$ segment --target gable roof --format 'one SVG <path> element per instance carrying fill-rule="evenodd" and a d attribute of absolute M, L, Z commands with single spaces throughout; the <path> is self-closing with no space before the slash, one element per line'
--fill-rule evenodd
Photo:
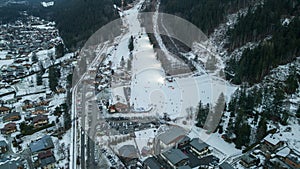
<path fill-rule="evenodd" d="M 10 118 L 14 116 L 16 116 L 20 117 L 20 113 L 18 112 L 14 112 L 10 113 L 6 115 L 3 117 L 3 121 L 6 121 Z"/>
<path fill-rule="evenodd" d="M 155 159 L 157 158 L 151 157 L 147 158 L 144 162 L 145 166 L 146 165 L 151 169 L 161 169 L 162 168 L 160 163 Z"/>
<path fill-rule="evenodd" d="M 48 120 L 48 117 L 45 115 L 37 115 L 39 116 L 35 116 L 33 119 L 33 123 L 40 122 L 38 121 L 44 120 Z"/>
<path fill-rule="evenodd" d="M 175 165 L 183 160 L 189 159 L 188 158 L 188 156 L 184 154 L 181 150 L 177 149 L 171 149 L 167 151 L 161 154 L 168 159 L 171 163 Z"/>
<path fill-rule="evenodd" d="M 49 157 L 53 155 L 52 151 L 51 150 L 47 150 L 47 151 L 42 152 L 38 154 L 38 158 L 41 159 Z"/>
<path fill-rule="evenodd" d="M 9 111 L 11 109 L 8 107 L 4 106 L 0 106 L 0 112 Z"/>
<path fill-rule="evenodd" d="M 55 158 L 53 155 L 51 156 L 40 160 L 41 164 L 41 168 L 42 167 L 52 164 L 56 162 Z"/>
<path fill-rule="evenodd" d="M 190 145 L 198 151 L 200 151 L 200 152 L 205 149 L 209 147 L 209 145 L 204 142 L 200 141 L 200 139 L 198 138 L 193 138 L 191 142 L 190 141 Z"/>
<path fill-rule="evenodd" d="M 44 150 L 51 149 L 49 148 L 54 148 L 54 145 L 52 139 L 49 135 L 45 135 L 45 136 L 38 140 L 34 142 L 30 143 L 29 147 L 30 147 L 31 152 L 34 153 Z"/>
<path fill-rule="evenodd" d="M 186 131 L 183 128 L 179 127 L 173 127 L 175 126 L 172 127 L 164 132 L 158 135 L 158 139 L 162 141 L 165 145 L 168 145 L 176 141 L 177 139 L 177 141 L 182 138 L 186 135 Z"/>
<path fill-rule="evenodd" d="M 127 158 L 137 158 L 137 150 L 134 145 L 126 145 L 122 146 L 119 150 L 120 157 L 121 156 Z"/>
<path fill-rule="evenodd" d="M 280 143 L 282 141 L 277 137 L 278 136 L 274 134 L 270 134 L 268 135 L 263 139 L 274 146 Z"/>

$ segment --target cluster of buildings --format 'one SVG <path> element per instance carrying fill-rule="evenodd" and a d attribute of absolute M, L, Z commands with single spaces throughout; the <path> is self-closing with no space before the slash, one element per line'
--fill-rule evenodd
<path fill-rule="evenodd" d="M 290 169 L 299 169 L 300 167 L 300 153 L 299 151 L 289 147 L 287 143 L 281 139 L 283 138 L 277 133 L 274 134 L 270 134 L 265 137 L 259 145 L 252 150 L 244 154 L 241 158 L 240 162 L 239 162 L 243 167 L 248 168 L 252 168 L 263 167 L 272 168 L 277 167 L 275 168 Z"/>
<path fill-rule="evenodd" d="M 194 138 L 192 139 L 187 136 L 185 136 L 175 143 L 175 146 L 168 149 L 157 155 L 147 158 L 143 163 L 143 168 L 148 169 L 159 169 L 163 168 L 168 169 L 189 169 L 202 167 L 200 168 L 206 168 L 217 167 L 219 160 L 218 158 L 212 155 L 212 150 L 209 145 L 202 141 L 198 138 Z"/>
<path fill-rule="evenodd" d="M 148 139 L 146 145 L 142 149 L 138 138 L 135 143 L 139 145 L 138 148 L 133 144 L 124 144 L 123 146 L 119 147 L 116 153 L 118 157 L 128 168 L 132 167 L 136 167 L 146 169 L 181 169 L 204 168 L 211 168 L 230 169 L 234 168 L 228 163 L 223 163 L 219 166 L 220 160 L 214 153 L 214 148 L 210 147 L 209 145 L 198 138 L 190 138 L 187 133 L 184 129 L 178 126 L 170 126 L 157 132 L 154 138 Z"/>
<path fill-rule="evenodd" d="M 30 143 L 29 146 L 30 149 L 33 162 L 35 168 L 37 168 L 39 167 L 43 169 L 54 169 L 55 167 L 56 160 L 54 155 L 53 153 L 54 145 L 51 136 L 47 135 L 45 135 L 45 136 L 35 141 Z"/>
<path fill-rule="evenodd" d="M 15 169 L 32 168 L 40 168 L 44 169 L 57 168 L 58 155 L 53 153 L 55 148 L 52 140 L 53 135 L 61 137 L 61 129 L 64 127 L 61 121 L 65 119 L 59 115 L 55 115 L 54 109 L 61 106 L 65 102 L 55 100 L 55 94 L 59 95 L 57 98 L 64 100 L 66 96 L 65 94 L 55 93 L 51 92 L 48 86 L 49 67 L 55 64 L 59 64 L 72 58 L 61 58 L 56 63 L 56 49 L 58 45 L 62 45 L 62 40 L 59 36 L 59 32 L 55 27 L 55 23 L 44 20 L 38 17 L 29 16 L 24 13 L 24 16 L 14 22 L 0 25 L 0 132 L 0 168 L 11 168 Z M 25 152 L 30 152 L 30 159 L 27 158 L 28 155 L 21 155 Z M 32 136 L 36 134 L 43 137 L 39 139 Z M 37 84 L 40 79 L 41 84 Z"/>
<path fill-rule="evenodd" d="M 38 51 L 51 49 L 58 45 L 62 43 L 58 31 L 55 27 L 55 23 L 43 20 L 38 17 L 26 16 L 22 20 L 18 20 L 13 23 L 11 23 L 0 25 L 0 62 L 6 62 L 6 64 L 0 64 L 0 80 L 4 82 L 13 83 L 17 82 L 18 80 L 35 72 L 34 65 L 38 60 L 38 58 L 32 58 Z"/>

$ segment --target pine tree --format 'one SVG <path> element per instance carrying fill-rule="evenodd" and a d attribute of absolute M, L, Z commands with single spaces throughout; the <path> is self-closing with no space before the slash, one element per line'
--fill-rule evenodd
<path fill-rule="evenodd" d="M 267 125 L 265 117 L 261 117 L 261 118 L 258 125 L 256 137 L 256 140 L 259 141 L 264 138 L 267 132 Z"/>
<path fill-rule="evenodd" d="M 235 141 L 236 146 L 237 148 L 241 148 L 242 146 L 246 146 L 248 145 L 250 140 L 251 128 L 247 123 L 243 123 L 239 129 L 239 131 L 240 132 L 236 133 L 237 137 Z"/>
<path fill-rule="evenodd" d="M 134 46 L 133 42 L 134 44 L 134 39 L 132 35 L 129 40 L 129 44 L 128 47 L 130 51 L 133 51 L 134 50 Z"/>

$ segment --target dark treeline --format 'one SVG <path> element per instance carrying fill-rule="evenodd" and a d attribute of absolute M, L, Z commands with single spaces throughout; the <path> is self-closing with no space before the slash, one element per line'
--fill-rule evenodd
<path fill-rule="evenodd" d="M 226 33 L 229 35 L 229 45 L 228 43 L 229 50 L 233 50 L 238 47 L 242 46 L 248 42 L 261 40 L 268 36 L 268 35 L 273 34 L 279 30 L 282 24 L 281 19 L 285 17 L 294 16 L 299 14 L 299 1 L 295 0 L 265 0 L 263 5 L 259 5 L 254 7 L 250 6 L 246 15 L 240 15 L 238 18 L 238 23 L 233 27 L 235 28 L 230 30 Z"/>
<path fill-rule="evenodd" d="M 161 3 L 161 11 L 166 13 L 173 14 L 186 19 L 194 24 L 200 28 L 204 33 L 208 34 L 212 33 L 215 28 L 222 22 L 224 21 L 227 14 L 234 12 L 243 7 L 247 6 L 247 5 L 254 0 L 185 0 L 187 1 L 179 0 L 162 0 Z"/>
<path fill-rule="evenodd" d="M 111 21 L 119 18 L 118 11 L 113 7 L 114 3 L 119 5 L 119 1 L 115 0 L 54 0 L 54 6 L 49 7 L 45 8 L 41 5 L 41 0 L 33 0 L 25 4 L 14 4 L 0 7 L 0 23 L 6 23 L 18 19 L 22 18 L 21 12 L 26 10 L 29 15 L 39 16 L 39 17 L 55 21 L 67 48 L 71 49 L 75 49 L 82 46 L 87 39 L 96 31 L 103 26 Z M 125 5 L 133 1 L 131 0 L 125 1 Z"/>
<path fill-rule="evenodd" d="M 245 16 L 240 18 L 238 24 L 233 30 L 229 31 L 231 47 L 235 48 L 249 41 L 255 41 L 271 35 L 271 39 L 260 42 L 258 46 L 253 49 L 246 49 L 239 60 L 235 60 L 235 58 L 231 58 L 227 65 L 227 71 L 235 75 L 230 77 L 227 73 L 227 79 L 233 79 L 233 83 L 239 84 L 243 82 L 248 82 L 252 84 L 260 82 L 271 70 L 279 65 L 288 63 L 294 60 L 298 56 L 300 55 L 300 27 L 299 10 L 294 9 L 299 7 L 299 3 L 291 3 L 296 1 L 290 0 L 269 0 L 265 5 L 257 9 L 256 12 L 250 12 Z M 289 24 L 282 24 L 283 17 L 288 17 L 293 18 Z M 270 11 L 268 8 L 275 8 L 276 5 L 276 9 Z M 286 15 L 288 10 L 291 15 Z"/>
<path fill-rule="evenodd" d="M 65 3 L 58 2 L 55 9 L 54 8 L 55 13 L 53 15 L 54 19 L 57 23 L 58 28 L 64 41 L 68 48 L 76 48 L 82 46 L 85 41 L 96 31 L 104 25 L 113 20 L 118 18 L 118 12 L 113 8 L 113 4 L 111 0 L 74 0 L 70 1 L 64 0 Z"/>

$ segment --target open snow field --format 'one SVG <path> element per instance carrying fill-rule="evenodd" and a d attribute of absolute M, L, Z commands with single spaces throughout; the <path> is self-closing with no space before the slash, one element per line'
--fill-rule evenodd
<path fill-rule="evenodd" d="M 134 46 L 131 73 L 130 93 L 128 97 L 130 106 L 136 113 L 132 113 L 124 114 L 124 116 L 163 116 L 163 113 L 167 113 L 172 119 L 177 118 L 185 119 L 188 115 L 187 109 L 193 108 L 196 109 L 200 101 L 204 104 L 209 103 L 214 106 L 222 92 L 225 97 L 225 101 L 228 102 L 230 97 L 237 87 L 232 85 L 218 77 L 207 74 L 199 76 L 192 75 L 188 76 L 182 76 L 178 75 L 171 80 L 166 75 L 160 63 L 156 58 L 156 54 L 144 29 L 140 25 L 138 18 L 138 11 L 143 1 L 141 1 L 132 8 L 121 13 L 124 26 L 129 29 L 125 32 L 111 57 L 113 68 L 119 67 L 122 56 L 127 60 L 130 54 L 128 47 L 128 43 L 130 36 L 134 36 Z M 186 127 L 191 131 L 189 136 L 196 137 L 208 142 L 211 146 L 215 148 L 215 153 L 219 155 L 220 159 L 224 159 L 242 152 L 234 148 L 233 144 L 226 143 L 219 134 L 206 134 L 204 130 L 193 129 L 194 123 L 188 123 Z M 135 142 L 132 140 L 128 140 L 123 143 L 118 144 L 118 146 L 125 144 L 133 144 L 140 150 L 147 145 L 148 141 L 156 135 L 153 129 L 140 131 L 135 133 L 136 137 Z M 116 86 L 112 91 L 113 103 L 117 102 L 116 98 L 119 97 L 119 102 L 126 103 L 126 97 L 123 88 L 129 86 Z M 97 138 L 98 143 L 104 143 L 107 137 Z"/>

